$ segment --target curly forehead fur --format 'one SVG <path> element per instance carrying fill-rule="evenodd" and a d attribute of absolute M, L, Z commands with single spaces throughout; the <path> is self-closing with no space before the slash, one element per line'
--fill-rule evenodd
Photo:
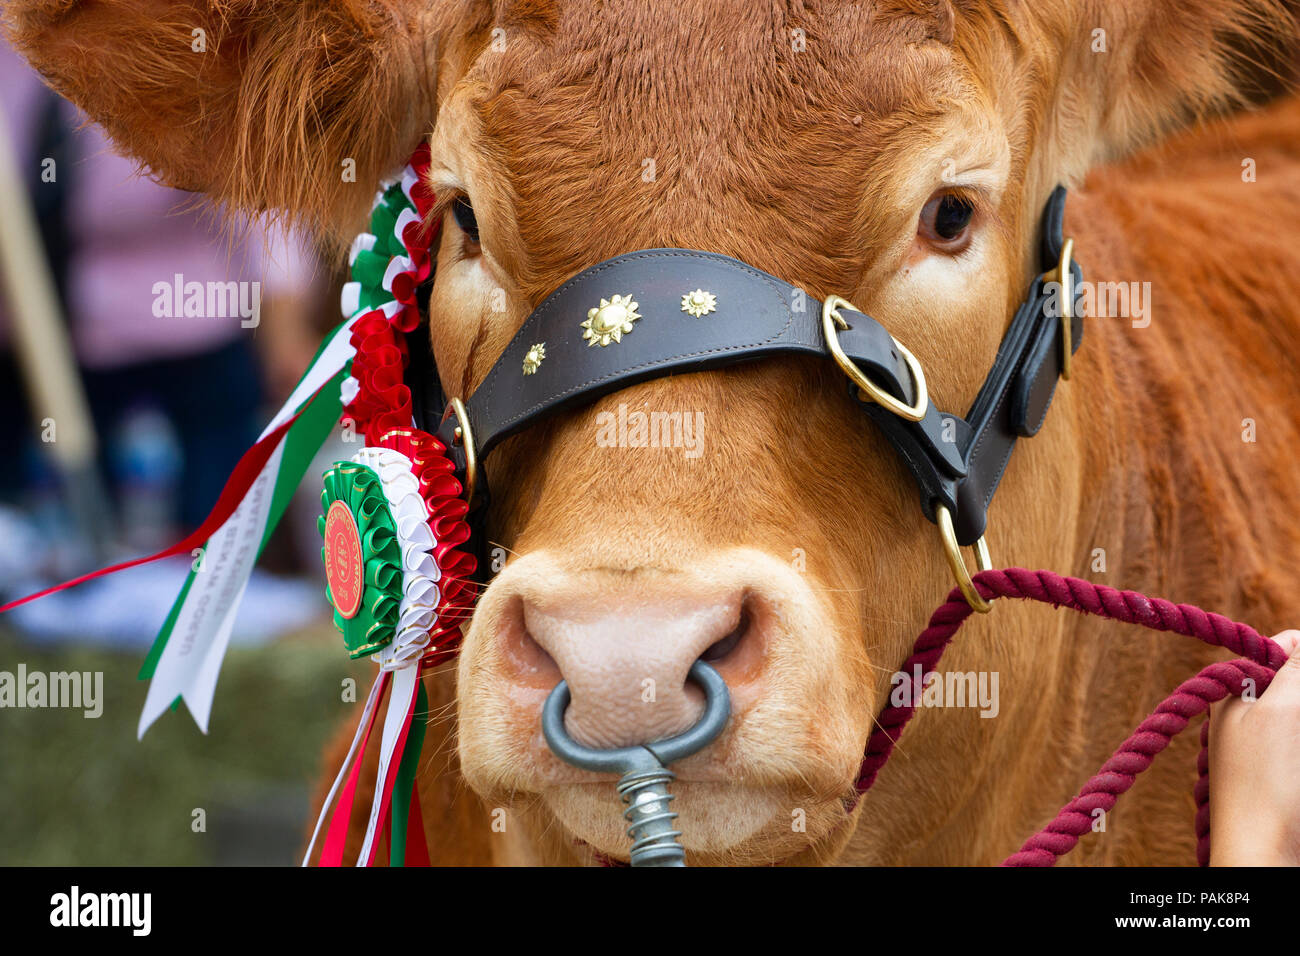
<path fill-rule="evenodd" d="M 655 218 L 653 206 L 665 197 L 707 195 L 713 208 L 723 187 L 818 213 L 817 157 L 859 152 L 873 138 L 923 123 L 969 83 L 1000 100 L 1015 96 L 1029 128 L 1053 102 L 1107 131 L 1110 148 L 1121 149 L 1232 95 L 1258 48 L 1287 35 L 1285 16 L 1277 3 L 1153 2 L 1120 5 L 1093 0 L 1024 4 L 1007 0 L 887 0 L 877 3 L 831 2 L 659 4 L 644 2 L 484 2 L 469 0 L 183 0 L 163 6 L 131 0 L 5 0 L 5 30 L 49 82 L 105 126 L 124 150 L 164 181 L 242 208 L 276 212 L 344 234 L 361 221 L 374 181 L 397 166 L 435 119 L 438 97 L 473 69 L 484 80 L 484 117 L 504 162 L 516 164 L 521 191 L 527 188 L 527 154 L 547 143 L 540 161 L 581 161 L 561 190 L 590 189 L 587 173 L 654 156 L 663 192 L 642 191 L 633 213 Z M 1110 33 L 1116 52 L 1104 61 L 1058 56 L 1068 38 L 1090 23 Z M 526 40 L 492 55 L 493 28 Z M 1011 74 L 1030 80 L 1010 90 L 990 86 Z M 349 159 L 355 163 L 355 177 L 340 174 Z M 1118 43 L 1126 34 L 1142 36 L 1142 43 Z M 667 224 L 652 227 L 669 239 Z"/>
<path fill-rule="evenodd" d="M 847 280 L 862 264 L 846 251 L 871 245 L 872 220 L 857 213 L 869 205 L 870 161 L 884 143 L 937 119 L 967 84 L 957 69 L 940 20 L 843 7 L 810 11 L 802 5 L 732 3 L 685 6 L 666 16 L 662 7 L 647 3 L 551 8 L 540 23 L 534 3 L 520 39 L 495 56 L 482 55 L 467 80 L 470 101 L 511 189 L 522 246 L 516 279 L 527 293 L 616 249 L 693 245 L 725 252 L 781 274 Z M 849 235 L 852 224 L 866 225 L 867 235 Z M 770 243 L 773 229 L 779 229 L 789 241 Z M 888 69 L 856 66 L 888 63 Z"/>

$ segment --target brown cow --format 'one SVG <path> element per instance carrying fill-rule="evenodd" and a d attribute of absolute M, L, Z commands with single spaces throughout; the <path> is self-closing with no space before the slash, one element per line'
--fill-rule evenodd
<path fill-rule="evenodd" d="M 1108 167 L 1177 127 L 1233 103 L 1261 42 L 1292 34 L 1280 7 L 1263 1 L 885 0 L 875 3 L 429 2 L 19 0 L 6 4 L 16 41 L 48 77 L 164 179 L 249 208 L 277 208 L 343 235 L 358 228 L 373 185 L 430 129 L 440 210 L 460 194 L 476 209 L 481 245 L 446 216 L 431 307 L 433 348 L 449 394 L 469 395 L 535 303 L 574 272 L 624 250 L 673 245 L 728 253 L 823 296 L 838 292 L 877 318 L 918 356 L 942 408 L 967 408 L 1034 271 L 1038 211 L 1058 180 L 1073 186 L 1067 220 L 1088 280 L 1139 284 L 1127 316 L 1095 319 L 1041 434 L 1020 444 L 989 516 L 995 564 L 1046 568 L 1201 604 L 1270 631 L 1300 620 L 1300 593 L 1284 574 L 1300 553 L 1300 480 L 1290 458 L 1300 443 L 1300 273 L 1290 261 L 1300 215 L 1300 101 L 1188 133 Z M 596 851 L 627 858 L 619 805 L 609 782 L 558 763 L 538 734 L 539 704 L 563 672 L 575 691 L 569 722 L 575 737 L 602 744 L 648 740 L 690 723 L 700 704 L 683 676 L 696 656 L 710 657 L 733 690 L 734 720 L 717 744 L 681 763 L 674 791 L 692 863 L 986 863 L 998 860 L 1051 817 L 1151 706 L 1212 655 L 1194 642 L 1137 633 L 1039 606 L 1002 605 L 968 625 L 944 661 L 945 670 L 997 672 L 1001 694 L 995 720 L 968 709 L 923 709 L 871 795 L 846 819 L 842 805 L 893 672 L 951 581 L 937 537 L 893 451 L 849 399 L 836 366 L 810 358 L 665 379 L 632 387 L 509 441 L 490 461 L 496 506 L 489 532 L 512 556 L 478 603 L 457 671 L 429 681 L 443 705 L 423 788 L 435 861 L 588 862 Z M 1187 734 L 1070 859 L 1095 863 L 1190 863 L 1194 740 Z M 701 450 L 601 447 L 599 427 L 617 408 L 702 414 Z M 974 215 L 955 231 L 935 218 L 949 194 Z M 644 678 L 658 688 L 653 708 L 640 701 Z M 346 159 L 356 161 L 356 183 L 339 178 Z"/>

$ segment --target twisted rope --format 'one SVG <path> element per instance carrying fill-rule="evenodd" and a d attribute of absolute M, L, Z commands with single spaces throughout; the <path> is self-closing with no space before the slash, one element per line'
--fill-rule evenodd
<path fill-rule="evenodd" d="M 1287 658 L 1281 647 L 1248 626 L 1197 608 L 1044 571 L 1011 568 L 981 572 L 972 579 L 985 599 L 1006 597 L 1038 601 L 1102 617 L 1193 637 L 1243 656 L 1235 661 L 1213 663 L 1182 684 L 1147 717 L 1054 819 L 1002 863 L 1007 866 L 1050 866 L 1076 846 L 1080 837 L 1092 829 L 1095 810 L 1111 811 L 1117 800 L 1194 717 L 1206 712 L 1211 704 L 1230 696 L 1239 696 L 1252 686 L 1261 694 Z M 937 608 L 901 670 L 910 674 L 920 665 L 924 681 L 935 669 L 944 651 L 973 610 L 955 587 L 944 604 Z M 868 743 L 849 811 L 873 784 L 914 712 L 913 704 L 890 704 L 883 709 Z M 1198 864 L 1208 865 L 1210 844 L 1207 718 L 1202 727 L 1195 800 Z"/>

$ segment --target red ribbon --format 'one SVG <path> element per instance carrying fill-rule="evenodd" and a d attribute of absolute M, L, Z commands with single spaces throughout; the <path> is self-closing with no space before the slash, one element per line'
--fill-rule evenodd
<path fill-rule="evenodd" d="M 390 759 L 380 799 L 380 807 L 379 816 L 376 822 L 376 838 L 371 841 L 370 851 L 365 863 L 367 867 L 373 866 L 380 842 L 377 835 L 388 825 L 388 815 L 398 771 L 415 710 L 418 694 L 413 693 L 404 717 L 401 731 Z M 408 851 L 409 843 L 410 822 L 408 817 Z M 359 754 L 358 763 L 362 762 Z M 417 681 L 421 679 L 417 674 Z"/>
<path fill-rule="evenodd" d="M 202 547 L 236 510 L 276 449 L 281 439 L 326 386 L 322 385 L 302 406 L 295 414 L 262 438 L 242 456 L 225 485 L 212 511 L 198 528 L 179 542 L 159 552 L 103 568 L 14 600 L 0 607 L 0 614 L 29 602 L 90 580 Z"/>
<path fill-rule="evenodd" d="M 427 867 L 431 866 L 420 804 L 418 774 L 413 787 L 407 826 L 407 840 L 405 854 L 405 867 L 415 866 Z"/>
<path fill-rule="evenodd" d="M 391 673 L 384 671 L 380 676 L 381 685 L 376 696 L 376 704 L 370 715 L 347 782 L 335 805 L 318 865 L 322 867 L 337 867 L 342 865 L 353 804 L 367 744 L 376 719 L 383 702 L 383 694 Z"/>

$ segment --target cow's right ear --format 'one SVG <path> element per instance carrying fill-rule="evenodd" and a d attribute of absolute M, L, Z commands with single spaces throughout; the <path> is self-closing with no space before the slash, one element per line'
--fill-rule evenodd
<path fill-rule="evenodd" d="M 14 44 L 55 88 L 105 127 L 124 153 L 142 161 L 160 181 L 248 210 L 283 210 L 310 226 L 340 229 L 365 215 L 378 179 L 396 169 L 434 122 L 436 53 L 447 5 L 421 0 L 7 0 L 4 24 Z"/>
<path fill-rule="evenodd" d="M 1247 103 L 1269 82 L 1270 63 L 1286 64 L 1294 55 L 1297 32 L 1292 0 L 1046 0 L 1011 6 L 1017 33 L 1041 38 L 1037 45 L 1038 75 L 1053 78 L 1043 110 L 1051 127 L 1048 132 L 1068 167 L 1055 172 L 1048 189 L 1059 175 L 1076 182 L 1092 165 L 1125 156 L 1175 129 Z M 991 4 L 979 8 L 989 23 L 1005 30 Z"/>

